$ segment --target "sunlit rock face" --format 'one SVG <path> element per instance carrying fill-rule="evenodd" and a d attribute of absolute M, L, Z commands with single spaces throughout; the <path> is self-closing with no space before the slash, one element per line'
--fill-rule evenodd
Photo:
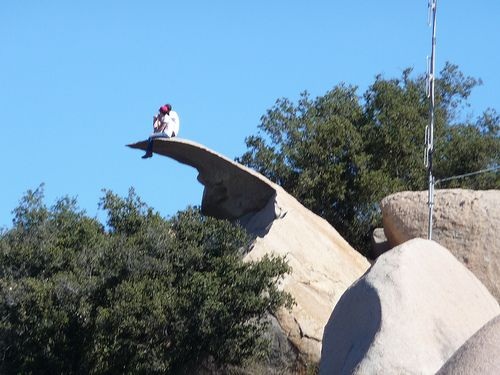
<path fill-rule="evenodd" d="M 500 314 L 486 324 L 459 348 L 438 372 L 437 375 L 496 375 L 500 374 L 500 357 L 498 354 L 498 348 L 500 348 Z"/>
<path fill-rule="evenodd" d="M 415 238 L 381 255 L 369 270 L 346 291 L 335 307 L 324 332 L 320 374 L 434 374 L 453 354 L 459 347 L 485 324 L 500 313 L 500 308 L 497 302 L 481 282 L 446 249 L 434 241 Z"/>

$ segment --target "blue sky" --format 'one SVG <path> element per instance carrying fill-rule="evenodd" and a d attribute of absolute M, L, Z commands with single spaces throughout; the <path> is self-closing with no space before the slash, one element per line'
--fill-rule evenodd
<path fill-rule="evenodd" d="M 123 1 L 3 0 L 0 9 L 0 152 L 2 163 L 0 203 L 0 227 L 11 226 L 12 211 L 25 191 L 45 182 L 46 203 L 52 205 L 59 196 L 77 197 L 80 207 L 90 215 L 103 218 L 96 208 L 104 187 L 124 196 L 132 185 L 141 198 L 165 216 L 201 202 L 202 186 L 197 182 L 195 170 L 162 156 L 142 161 L 140 152 L 126 148 L 126 144 L 145 139 L 151 131 L 151 120 L 159 105 L 169 101 L 179 113 L 181 120 L 180 136 L 202 144 L 232 159 L 245 151 L 244 137 L 256 133 L 260 118 L 281 96 L 294 100 L 306 89 L 315 97 L 323 94 L 341 81 L 358 86 L 360 96 L 378 73 L 388 78 L 398 77 L 406 67 L 413 67 L 415 72 L 424 73 L 430 49 L 430 29 L 427 24 L 427 0 L 338 0 L 170 1 Z M 473 92 L 471 111 L 478 115 L 489 106 L 500 110 L 500 48 L 500 2 L 493 0 L 475 2 L 462 0 L 439 0 L 438 6 L 437 49 L 437 71 L 448 61 L 458 64 L 465 74 L 482 78 L 484 84 Z"/>

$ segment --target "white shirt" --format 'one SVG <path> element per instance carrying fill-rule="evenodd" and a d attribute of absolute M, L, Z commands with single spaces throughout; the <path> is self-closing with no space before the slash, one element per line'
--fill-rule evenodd
<path fill-rule="evenodd" d="M 166 114 L 158 119 L 162 122 L 161 123 L 166 125 L 164 129 L 161 133 L 167 135 L 168 137 L 172 137 L 177 136 L 179 132 L 180 122 L 178 114 L 175 111 L 171 110 L 169 114 Z"/>
<path fill-rule="evenodd" d="M 170 137 L 174 136 L 178 136 L 180 127 L 180 120 L 178 115 L 176 111 L 171 110 L 168 116 L 169 118 L 169 122 L 167 126 L 168 129 L 171 129 L 171 134 L 169 135 Z"/>

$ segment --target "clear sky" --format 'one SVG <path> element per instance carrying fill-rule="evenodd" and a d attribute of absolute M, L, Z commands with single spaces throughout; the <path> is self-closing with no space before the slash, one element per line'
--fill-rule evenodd
<path fill-rule="evenodd" d="M 160 105 L 170 102 L 181 117 L 180 136 L 202 144 L 232 159 L 245 151 L 244 137 L 256 133 L 261 116 L 282 96 L 294 100 L 306 89 L 314 97 L 324 94 L 340 81 L 359 86 L 360 96 L 378 73 L 388 78 L 398 77 L 406 67 L 413 67 L 416 73 L 424 73 L 430 49 L 431 28 L 427 26 L 427 0 L 294 0 L 214 1 L 38 0 L 2 0 L 0 7 L 0 152 L 1 160 L 0 227 L 10 227 L 13 211 L 25 191 L 45 182 L 46 203 L 52 205 L 59 196 L 77 197 L 80 207 L 90 215 L 103 218 L 96 208 L 104 187 L 124 196 L 132 185 L 145 202 L 167 217 L 190 205 L 201 204 L 202 188 L 193 169 L 161 156 L 142 161 L 140 151 L 127 148 L 126 144 L 145 139 L 150 134 L 152 117 Z M 500 110 L 500 0 L 438 0 L 437 71 L 448 61 L 458 64 L 465 74 L 484 79 L 484 84 L 473 92 L 471 109 L 476 116 L 489 106 Z"/>

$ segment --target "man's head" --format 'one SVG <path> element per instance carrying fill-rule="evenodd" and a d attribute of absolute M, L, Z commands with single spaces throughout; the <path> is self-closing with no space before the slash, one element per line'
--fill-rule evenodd
<path fill-rule="evenodd" d="M 173 107 L 169 104 L 166 104 L 164 105 L 159 108 L 159 112 L 162 114 L 169 114 L 172 108 Z"/>

